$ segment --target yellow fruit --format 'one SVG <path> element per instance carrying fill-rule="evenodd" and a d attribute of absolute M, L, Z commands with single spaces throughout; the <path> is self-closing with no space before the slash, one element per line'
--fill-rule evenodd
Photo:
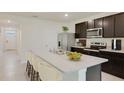
<path fill-rule="evenodd" d="M 66 54 L 69 58 L 69 59 L 73 60 L 77 60 L 80 59 L 81 55 L 81 53 L 75 52 L 67 52 Z"/>

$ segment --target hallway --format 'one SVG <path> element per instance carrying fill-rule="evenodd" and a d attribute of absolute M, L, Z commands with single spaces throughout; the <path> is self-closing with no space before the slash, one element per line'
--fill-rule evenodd
<path fill-rule="evenodd" d="M 28 78 L 25 71 L 26 63 L 25 62 L 21 62 L 19 58 L 19 57 L 15 51 L 9 51 L 7 52 L 3 53 L 5 54 L 0 55 L 0 81 L 27 81 L 28 79 Z"/>

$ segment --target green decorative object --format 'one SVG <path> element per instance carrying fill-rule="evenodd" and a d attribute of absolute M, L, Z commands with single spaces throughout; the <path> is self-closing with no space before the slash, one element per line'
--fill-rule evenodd
<path fill-rule="evenodd" d="M 62 28 L 64 32 L 66 32 L 70 29 L 68 27 L 64 26 Z"/>

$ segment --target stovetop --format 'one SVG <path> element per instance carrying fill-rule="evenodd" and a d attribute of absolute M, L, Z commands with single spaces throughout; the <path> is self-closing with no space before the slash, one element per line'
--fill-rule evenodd
<path fill-rule="evenodd" d="M 105 49 L 107 44 L 102 42 L 92 42 L 90 46 L 91 47 L 87 49 L 97 50 L 101 49 Z"/>

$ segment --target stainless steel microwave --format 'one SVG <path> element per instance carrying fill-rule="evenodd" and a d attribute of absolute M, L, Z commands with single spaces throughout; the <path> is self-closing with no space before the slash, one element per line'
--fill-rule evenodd
<path fill-rule="evenodd" d="M 94 37 L 98 38 L 103 37 L 103 29 L 101 28 L 94 28 L 92 29 L 87 29 L 87 38 L 96 38 Z"/>

